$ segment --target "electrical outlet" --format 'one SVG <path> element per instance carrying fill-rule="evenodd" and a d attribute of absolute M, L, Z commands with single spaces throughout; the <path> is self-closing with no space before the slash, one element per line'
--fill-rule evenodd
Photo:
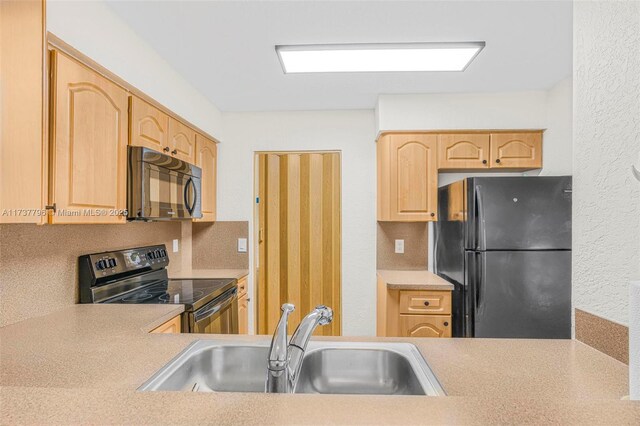
<path fill-rule="evenodd" d="M 395 253 L 398 254 L 404 254 L 404 240 L 402 239 L 396 239 L 395 242 Z"/>
<path fill-rule="evenodd" d="M 179 240 L 177 239 L 173 239 L 172 249 L 173 253 L 175 253 L 179 252 Z"/>
<path fill-rule="evenodd" d="M 247 239 L 245 238 L 239 238 L 238 241 L 237 251 L 240 253 L 246 253 L 247 251 Z"/>

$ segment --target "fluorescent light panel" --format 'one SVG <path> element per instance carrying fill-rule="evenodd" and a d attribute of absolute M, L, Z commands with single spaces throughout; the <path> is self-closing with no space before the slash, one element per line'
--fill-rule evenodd
<path fill-rule="evenodd" d="M 417 43 L 395 44 L 352 44 L 275 46 L 285 73 L 317 73 L 340 72 L 404 72 L 441 71 L 463 71 L 485 46 L 485 42 L 468 42 L 464 43 Z"/>

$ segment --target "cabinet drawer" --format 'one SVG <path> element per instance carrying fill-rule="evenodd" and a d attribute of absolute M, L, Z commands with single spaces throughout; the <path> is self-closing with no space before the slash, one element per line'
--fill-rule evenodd
<path fill-rule="evenodd" d="M 238 289 L 238 298 L 240 298 L 247 293 L 247 277 L 242 277 L 244 278 L 239 279 L 237 283 Z"/>
<path fill-rule="evenodd" d="M 436 314 L 449 315 L 451 312 L 451 300 L 450 291 L 400 291 L 399 312 L 402 314 Z"/>
<path fill-rule="evenodd" d="M 437 315 L 400 315 L 400 337 L 407 337 L 418 338 L 429 337 L 451 337 L 451 316 Z"/>

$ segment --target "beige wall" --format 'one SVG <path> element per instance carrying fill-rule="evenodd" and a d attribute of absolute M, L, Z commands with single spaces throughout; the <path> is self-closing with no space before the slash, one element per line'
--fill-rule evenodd
<path fill-rule="evenodd" d="M 128 223 L 124 225 L 54 225 L 50 226 L 24 225 L 0 225 L 0 327 L 32 317 L 40 316 L 76 303 L 78 299 L 78 284 L 77 257 L 83 254 L 162 243 L 167 244 L 170 260 L 169 270 L 177 271 L 182 267 L 181 253 L 172 253 L 171 247 L 172 239 L 181 239 L 181 224 L 177 222 L 161 222 L 157 223 Z"/>

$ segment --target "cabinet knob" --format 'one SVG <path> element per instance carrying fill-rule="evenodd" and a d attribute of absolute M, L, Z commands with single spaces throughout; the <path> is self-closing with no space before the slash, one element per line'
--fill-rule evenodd
<path fill-rule="evenodd" d="M 450 324 L 448 322 L 444 322 L 444 326 L 448 326 Z"/>
<path fill-rule="evenodd" d="M 431 212 L 433 213 L 430 213 L 430 216 L 433 217 L 435 216 L 435 213 Z"/>
<path fill-rule="evenodd" d="M 169 152 L 170 150 L 171 149 L 167 146 L 168 147 L 164 147 L 163 150 L 165 152 Z"/>
<path fill-rule="evenodd" d="M 502 161 L 500 159 L 496 159 L 496 163 L 500 163 Z"/>
<path fill-rule="evenodd" d="M 430 305 L 429 301 L 425 301 L 424 304 L 424 306 L 429 306 Z"/>
<path fill-rule="evenodd" d="M 482 162 L 483 164 L 487 164 L 487 160 L 485 159 L 486 160 L 482 160 Z"/>
<path fill-rule="evenodd" d="M 171 151 L 171 154 L 176 155 L 177 153 L 177 149 L 175 149 Z"/>

